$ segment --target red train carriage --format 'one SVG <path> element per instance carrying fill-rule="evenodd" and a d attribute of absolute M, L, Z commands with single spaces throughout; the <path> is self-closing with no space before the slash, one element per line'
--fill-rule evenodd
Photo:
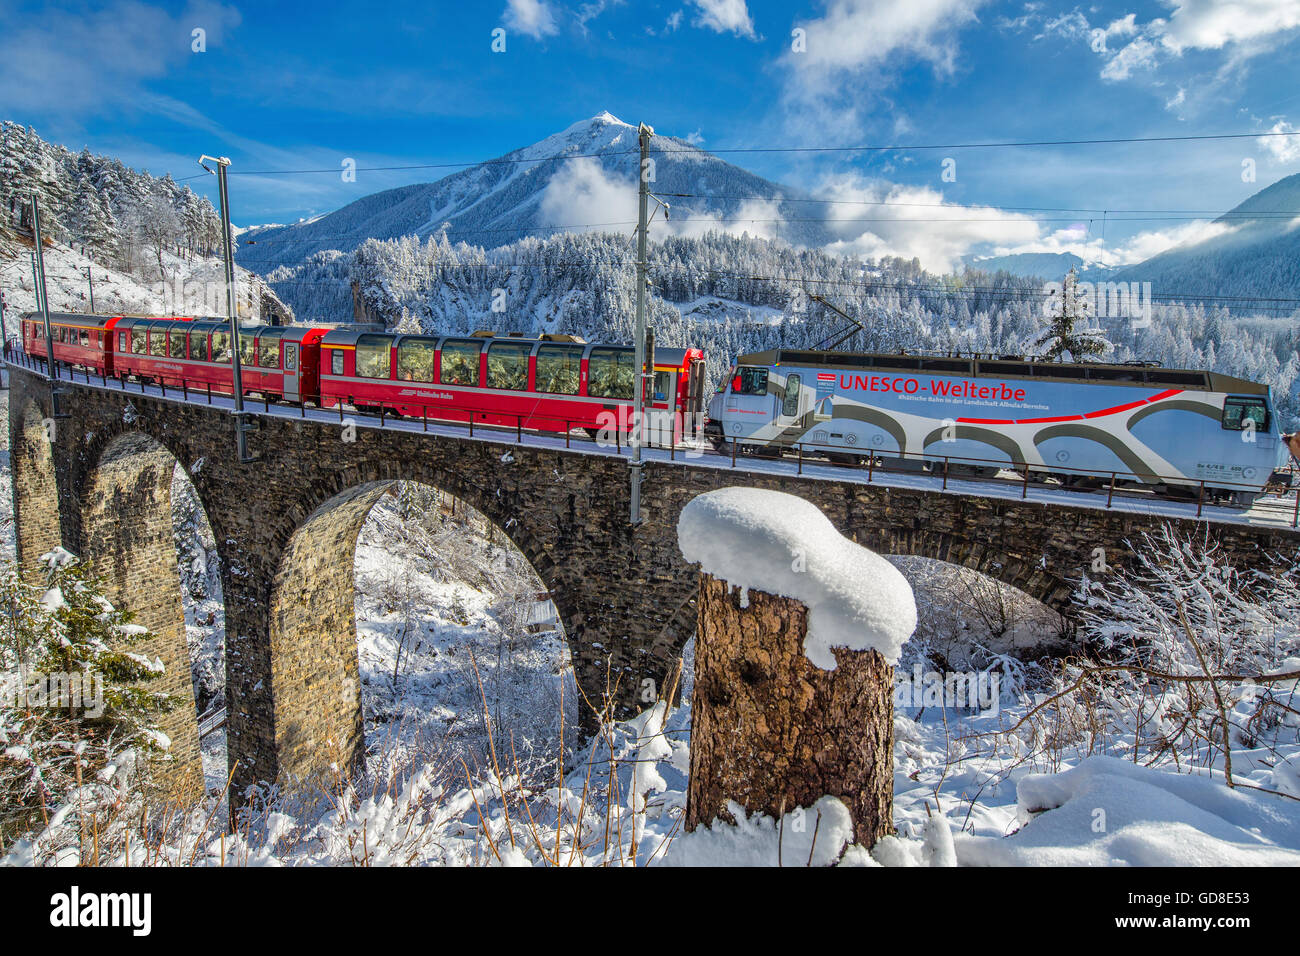
<path fill-rule="evenodd" d="M 207 320 L 187 321 L 136 318 L 122 320 L 117 324 L 112 357 L 118 372 L 143 379 L 201 389 L 208 387 L 216 394 L 232 394 L 231 334 L 227 323 Z M 318 402 L 319 390 L 319 341 L 327 330 L 306 327 L 254 326 L 239 329 L 242 391 L 261 394 L 273 400 Z"/>
<path fill-rule="evenodd" d="M 55 359 L 66 364 L 91 369 L 105 375 L 113 374 L 110 339 L 112 331 L 121 318 L 75 313 L 50 313 L 50 319 Z M 46 358 L 46 342 L 43 315 L 29 312 L 20 319 L 22 349 L 30 355 Z"/>
<path fill-rule="evenodd" d="M 612 425 L 627 431 L 635 378 L 634 348 L 588 343 L 574 336 L 550 335 L 530 339 L 515 335 L 429 336 L 339 330 L 329 331 L 321 341 L 321 404 L 329 408 L 344 402 L 366 410 L 382 406 L 401 415 L 522 427 L 559 433 L 578 427 L 593 430 Z M 655 349 L 655 388 L 648 404 L 662 412 L 677 415 L 676 437 L 681 437 L 681 421 L 694 422 L 703 394 L 703 354 L 697 349 Z"/>

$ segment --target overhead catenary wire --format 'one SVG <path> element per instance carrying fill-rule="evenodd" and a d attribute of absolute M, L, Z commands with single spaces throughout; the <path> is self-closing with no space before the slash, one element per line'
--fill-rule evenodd
<path fill-rule="evenodd" d="M 1016 141 L 1012 140 L 944 143 L 781 146 L 747 147 L 716 147 L 706 151 L 695 147 L 677 148 L 651 147 L 649 152 L 661 155 L 677 154 L 709 156 L 723 154 L 833 152 L 850 153 L 955 149 L 1032 148 L 1056 146 L 1118 145 L 1230 140 L 1298 136 L 1300 130 L 1227 133 Z M 564 152 L 537 157 L 516 157 L 508 155 L 488 160 L 443 162 L 356 167 L 355 172 L 410 171 L 551 162 L 579 158 L 601 158 L 613 155 L 632 155 L 639 151 L 628 149 L 589 153 Z M 231 175 L 290 175 L 339 174 L 340 167 L 244 170 L 231 169 Z M 201 177 L 191 176 L 173 181 L 182 182 Z"/>

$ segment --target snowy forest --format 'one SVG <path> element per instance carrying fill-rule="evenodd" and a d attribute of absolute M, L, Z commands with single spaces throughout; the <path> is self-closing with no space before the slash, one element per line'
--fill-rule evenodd
<path fill-rule="evenodd" d="M 169 174 L 159 178 L 129 168 L 115 158 L 92 155 L 87 148 L 77 153 L 43 140 L 33 129 L 7 121 L 0 123 L 0 207 L 6 227 L 30 228 L 30 196 L 34 191 L 39 197 L 43 235 L 65 244 L 81 247 L 100 263 L 126 271 L 136 271 L 143 255 L 152 256 L 162 274 L 165 253 L 187 258 L 212 255 L 220 243 L 220 220 L 211 202 L 175 182 Z"/>
<path fill-rule="evenodd" d="M 697 346 L 705 350 L 710 374 L 716 381 L 737 354 L 779 347 L 811 348 L 845 326 L 844 319 L 809 298 L 818 293 L 860 320 L 866 328 L 843 347 L 869 351 L 901 350 L 1031 355 L 1046 323 L 1042 281 L 998 272 L 940 276 L 924 272 L 917 262 L 893 258 L 859 260 L 743 235 L 712 233 L 698 238 L 674 237 L 650 244 L 650 322 L 660 346 Z M 446 241 L 446 236 L 367 241 L 352 253 L 321 252 L 297 267 L 279 267 L 266 278 L 302 321 L 338 320 L 353 313 L 353 286 L 363 299 L 365 314 L 392 327 L 455 334 L 476 330 L 579 333 L 590 340 L 631 341 L 634 311 L 634 245 L 627 235 L 583 233 L 526 239 L 493 249 Z M 1287 428 L 1297 425 L 1300 333 L 1294 320 L 1235 314 L 1223 307 L 1153 304 L 1146 327 L 1125 316 L 1096 318 L 1112 347 L 1100 360 L 1112 362 L 1149 361 L 1176 368 L 1205 368 L 1271 385 Z"/>

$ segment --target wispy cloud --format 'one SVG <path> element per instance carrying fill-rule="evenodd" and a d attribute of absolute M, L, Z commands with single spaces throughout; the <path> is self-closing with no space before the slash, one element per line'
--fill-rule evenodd
<path fill-rule="evenodd" d="M 747 8 L 746 0 L 690 0 L 700 13 L 693 23 L 720 33 L 732 33 L 736 35 L 751 38 L 756 38 L 753 20 Z"/>
<path fill-rule="evenodd" d="M 502 15 L 502 21 L 506 28 L 539 40 L 558 33 L 558 28 L 554 14 L 549 4 L 543 0 L 508 0 Z"/>
<path fill-rule="evenodd" d="M 1271 156 L 1276 162 L 1285 164 L 1300 161 L 1300 128 L 1279 118 L 1270 129 L 1270 133 L 1297 133 L 1293 136 L 1261 136 L 1257 141 L 1259 148 Z"/>
<path fill-rule="evenodd" d="M 0 13 L 0 89 L 4 90 L 5 106 L 16 111 L 78 117 L 107 105 L 132 104 L 148 83 L 166 76 L 190 57 L 206 55 L 193 51 L 193 31 L 201 28 L 207 51 L 219 50 L 228 33 L 242 22 L 237 8 L 208 0 L 195 0 L 176 13 L 131 0 L 113 0 L 95 10 L 76 11 L 49 8 L 38 18 L 24 15 L 16 9 Z"/>
<path fill-rule="evenodd" d="M 803 34 L 801 44 L 793 43 L 779 61 L 786 72 L 785 99 L 789 114 L 824 131 L 861 128 L 863 77 L 883 74 L 886 69 L 917 61 L 930 63 L 937 73 L 951 73 L 956 66 L 958 33 L 976 20 L 976 11 L 986 0 L 831 0 L 823 17 L 794 24 Z"/>
<path fill-rule="evenodd" d="M 1028 216 L 987 206 L 968 206 L 947 201 L 942 193 L 930 188 L 867 180 L 852 174 L 835 176 L 825 180 L 816 195 L 835 200 L 831 228 L 843 237 L 830 245 L 828 251 L 877 257 L 888 255 L 919 259 L 924 268 L 944 273 L 956 269 L 962 257 L 977 248 L 996 243 L 1024 243 L 1040 238 L 1040 225 Z"/>

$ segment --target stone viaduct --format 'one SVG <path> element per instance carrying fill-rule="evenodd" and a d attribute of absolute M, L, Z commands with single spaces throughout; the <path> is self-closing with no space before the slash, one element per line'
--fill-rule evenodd
<path fill-rule="evenodd" d="M 389 428 L 359 427 L 348 442 L 337 423 L 264 415 L 249 444 L 258 461 L 239 465 L 233 451 L 233 418 L 219 407 L 87 384 L 61 383 L 64 417 L 54 421 L 50 381 L 11 364 L 10 433 L 19 560 L 25 574 L 39 574 L 38 557 L 58 544 L 88 559 L 107 583 L 110 597 L 156 634 L 154 652 L 167 664 L 166 689 L 186 702 L 166 717 L 178 774 L 198 772 L 198 740 L 171 516 L 171 474 L 178 463 L 193 483 L 218 543 L 225 599 L 228 748 L 235 794 L 258 782 L 301 780 L 359 760 L 364 753 L 354 607 L 355 540 L 370 508 L 393 482 L 413 479 L 458 496 L 489 517 L 528 558 L 552 595 L 566 634 L 580 690 L 593 702 L 609 694 L 622 714 L 634 708 L 647 679 L 662 689 L 694 629 L 695 574 L 677 552 L 675 528 L 682 505 L 701 492 L 736 484 L 778 488 L 816 502 L 846 536 L 882 553 L 931 557 L 975 568 L 1065 611 L 1073 580 L 1088 568 L 1100 546 L 1111 565 L 1124 565 L 1130 539 L 1168 519 L 1120 511 L 707 467 L 698 462 L 649 462 L 643 476 L 644 523 L 629 525 L 627 459 L 582 448 L 567 450 L 515 444 L 515 433 L 452 437 Z M 1300 538 L 1293 530 L 1179 520 L 1172 523 L 1210 535 L 1233 561 L 1249 564 L 1269 552 L 1295 552 Z"/>

